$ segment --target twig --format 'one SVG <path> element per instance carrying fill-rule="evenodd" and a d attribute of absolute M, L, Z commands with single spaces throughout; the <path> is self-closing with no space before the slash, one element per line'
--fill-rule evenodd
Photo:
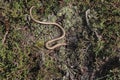
<path fill-rule="evenodd" d="M 85 14 L 87 25 L 89 27 L 90 27 L 90 23 L 88 17 L 89 19 L 88 15 L 90 15 L 90 9 L 88 9 Z"/>
<path fill-rule="evenodd" d="M 5 19 L 4 23 L 5 25 L 5 29 L 6 31 L 4 36 L 2 40 L 2 44 L 3 46 L 5 42 L 8 34 L 9 32 L 10 26 L 8 20 L 9 19 Z"/>
<path fill-rule="evenodd" d="M 9 31 L 6 31 L 6 32 L 2 40 L 2 44 L 3 46 L 6 40 L 6 36 L 7 37 Z"/>

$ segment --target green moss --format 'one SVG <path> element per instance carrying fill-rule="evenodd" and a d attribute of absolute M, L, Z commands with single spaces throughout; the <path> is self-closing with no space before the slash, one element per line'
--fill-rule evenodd
<path fill-rule="evenodd" d="M 120 5 L 119 7 L 120 1 L 118 0 L 99 0 L 95 1 L 91 0 L 83 0 L 85 1 L 77 0 L 47 0 L 49 1 L 41 0 L 0 0 L 0 80 L 29 80 L 29 79 L 36 80 L 44 80 L 55 79 L 66 80 L 70 78 L 73 79 L 78 79 L 79 76 L 86 77 L 84 71 L 81 67 L 87 67 L 90 72 L 99 72 L 102 68 L 100 67 L 105 65 L 103 64 L 107 64 L 107 60 L 115 56 L 118 57 L 119 55 L 120 41 L 119 36 L 120 38 Z M 33 16 L 37 19 L 43 21 L 56 22 L 61 25 L 65 29 L 66 33 L 66 38 L 60 41 L 67 42 L 68 46 L 62 46 L 53 50 L 49 50 L 45 49 L 44 45 L 47 41 L 60 36 L 61 33 L 59 29 L 51 25 L 46 25 L 38 24 L 32 21 L 30 17 L 29 10 L 31 6 L 36 6 L 36 9 L 33 10 Z M 94 75 L 97 79 L 116 80 L 120 80 L 120 71 L 119 67 L 113 67 L 109 66 L 111 63 L 107 65 L 110 68 L 104 75 L 99 77 Z M 1 43 L 5 33 L 6 24 L 4 20 L 8 19 L 8 23 L 10 28 L 9 34 L 7 35 L 6 40 L 4 45 Z M 87 24 L 86 20 L 86 16 L 85 14 L 87 10 L 90 10 L 90 15 L 89 13 L 88 18 L 90 25 Z M 95 73 L 87 73 L 92 75 Z"/>

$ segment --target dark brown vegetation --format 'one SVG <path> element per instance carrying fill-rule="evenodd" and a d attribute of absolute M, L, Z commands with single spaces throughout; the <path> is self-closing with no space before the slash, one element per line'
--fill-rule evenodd
<path fill-rule="evenodd" d="M 120 0 L 0 0 L 0 80 L 120 80 Z M 43 21 L 56 22 L 62 26 L 66 32 L 66 36 L 63 40 L 69 45 L 59 47 L 53 50 L 49 50 L 44 47 L 45 42 L 58 36 L 61 34 L 60 29 L 56 28 L 51 25 L 44 25 L 38 24 L 32 21 L 29 13 L 29 9 L 33 6 L 36 6 L 36 8 L 33 12 L 34 17 L 39 20 Z"/>

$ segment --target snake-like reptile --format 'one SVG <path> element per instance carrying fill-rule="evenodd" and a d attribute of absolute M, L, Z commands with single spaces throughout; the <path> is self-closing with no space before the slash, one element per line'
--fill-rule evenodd
<path fill-rule="evenodd" d="M 35 19 L 32 14 L 32 11 L 35 6 L 32 6 L 30 9 L 30 13 L 31 19 L 37 23 L 47 25 L 54 25 L 60 29 L 61 29 L 62 33 L 62 35 L 60 37 L 50 40 L 46 42 L 45 47 L 48 49 L 54 49 L 61 46 L 68 45 L 65 43 L 59 43 L 52 46 L 49 46 L 49 44 L 50 44 L 61 39 L 65 37 L 65 31 L 62 26 L 61 27 L 58 23 L 52 22 L 42 22 L 38 20 Z"/>

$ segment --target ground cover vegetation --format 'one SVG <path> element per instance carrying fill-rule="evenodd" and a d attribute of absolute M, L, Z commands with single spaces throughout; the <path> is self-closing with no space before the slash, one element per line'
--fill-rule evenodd
<path fill-rule="evenodd" d="M 120 0 L 0 0 L 0 80 L 120 80 Z M 46 42 L 47 41 L 56 37 L 60 36 L 61 32 L 58 28 L 51 25 L 44 25 L 36 23 L 31 19 L 29 11 L 32 6 L 37 6 L 32 12 L 34 17 L 38 20 L 43 21 L 56 22 L 61 25 L 65 29 L 66 35 L 62 41 L 67 43 L 69 45 L 59 47 L 53 50 L 49 50 L 44 47 Z M 57 42 L 60 43 L 60 41 Z"/>

